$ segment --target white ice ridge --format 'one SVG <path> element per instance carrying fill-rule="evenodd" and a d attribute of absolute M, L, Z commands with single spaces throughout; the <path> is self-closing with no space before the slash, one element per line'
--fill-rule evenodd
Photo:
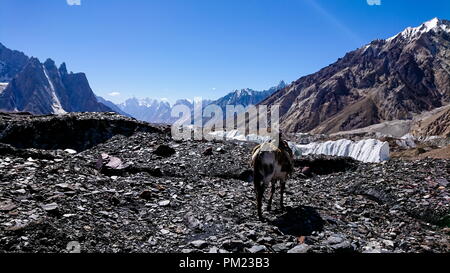
<path fill-rule="evenodd" d="M 52 104 L 53 113 L 56 114 L 65 114 L 66 112 L 63 108 L 57 95 L 56 92 L 55 88 L 51 80 L 48 75 L 47 69 L 43 66 L 44 73 L 47 79 L 50 86 L 50 91 L 52 98 L 53 106 Z"/>
<path fill-rule="evenodd" d="M 304 155 L 319 154 L 335 156 L 351 157 L 356 160 L 369 163 L 375 163 L 389 160 L 390 154 L 389 144 L 375 139 L 367 139 L 356 142 L 345 139 L 334 141 L 330 141 L 319 143 L 312 143 L 305 145 L 295 145 L 294 147 L 295 153 L 299 156 Z"/>
<path fill-rule="evenodd" d="M 417 27 L 409 27 L 400 33 L 386 40 L 388 42 L 394 39 L 400 35 L 404 38 L 407 39 L 415 38 L 416 37 L 420 37 L 421 34 L 426 33 L 432 30 L 436 31 L 439 30 L 439 29 L 450 33 L 450 27 L 446 24 L 437 18 L 433 18 L 432 20 L 428 21 Z"/>
<path fill-rule="evenodd" d="M 319 143 L 320 142 L 315 142 L 305 145 L 299 145 L 289 141 L 289 145 L 293 151 L 296 157 L 300 157 L 304 155 L 321 154 L 325 155 L 349 157 L 353 158 L 356 160 L 368 163 L 376 163 L 388 160 L 390 159 L 390 150 L 388 142 L 384 142 L 374 139 L 367 139 L 356 142 L 345 139 L 334 141 L 330 141 Z M 254 134 L 244 135 L 237 130 L 233 130 L 228 132 L 218 131 L 210 133 L 212 135 L 216 137 L 223 138 L 226 140 L 234 140 L 261 143 L 271 140 L 269 136 L 262 136 Z"/>
<path fill-rule="evenodd" d="M 271 138 L 268 136 L 264 136 L 253 134 L 244 135 L 238 130 L 233 130 L 226 132 L 222 131 L 218 131 L 209 133 L 211 135 L 217 138 L 223 138 L 226 140 L 234 140 L 252 142 L 261 143 L 269 141 Z"/>

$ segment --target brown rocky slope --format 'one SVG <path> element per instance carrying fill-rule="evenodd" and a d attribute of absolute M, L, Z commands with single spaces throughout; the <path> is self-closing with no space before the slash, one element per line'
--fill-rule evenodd
<path fill-rule="evenodd" d="M 388 120 L 411 119 L 413 115 L 440 107 L 450 102 L 450 22 L 436 18 L 415 28 L 408 28 L 394 37 L 384 40 L 376 40 L 365 46 L 347 54 L 336 62 L 316 73 L 301 78 L 282 90 L 276 93 L 261 103 L 270 106 L 276 104 L 280 105 L 281 128 L 286 131 L 297 132 L 332 133 L 360 128 Z"/>

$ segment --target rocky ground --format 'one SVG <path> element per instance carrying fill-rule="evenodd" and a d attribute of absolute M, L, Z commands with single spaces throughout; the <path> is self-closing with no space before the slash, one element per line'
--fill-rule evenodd
<path fill-rule="evenodd" d="M 234 142 L 173 141 L 166 128 L 153 126 L 110 114 L 72 114 L 68 117 L 0 116 L 0 173 L 0 252 L 214 252 L 292 252 L 449 252 L 450 217 L 449 212 L 450 165 L 447 159 L 424 159 L 416 161 L 404 161 L 397 159 L 380 164 L 362 164 L 346 158 L 309 157 L 296 160 L 296 171 L 287 184 L 287 192 L 285 196 L 286 211 L 279 210 L 277 194 L 274 211 L 265 213 L 266 222 L 257 220 L 251 173 L 248 164 L 250 151 L 254 144 Z M 25 127 L 29 130 L 27 146 L 17 140 Z M 50 136 L 56 131 L 70 139 L 60 146 L 61 141 Z M 80 132 L 80 123 L 91 126 L 90 133 Z M 62 118 L 67 122 L 54 122 Z M 60 124 L 55 129 L 52 124 Z"/>

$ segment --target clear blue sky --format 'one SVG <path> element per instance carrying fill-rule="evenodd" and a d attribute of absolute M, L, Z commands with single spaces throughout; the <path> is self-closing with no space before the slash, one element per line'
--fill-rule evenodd
<path fill-rule="evenodd" d="M 174 99 L 201 96 L 205 98 L 217 98 L 232 90 L 247 87 L 261 90 L 274 85 L 282 79 L 290 82 L 304 75 L 312 73 L 336 60 L 348 51 L 358 48 L 376 38 L 386 38 L 394 35 L 408 26 L 415 26 L 434 17 L 450 19 L 450 0 L 381 0 L 381 5 L 368 5 L 366 0 L 81 0 L 81 6 L 69 6 L 65 0 L 0 0 L 0 42 L 10 48 L 20 50 L 43 61 L 49 56 L 58 63 L 65 61 L 69 70 L 86 73 L 93 89 L 96 93 L 117 102 L 131 96 Z M 119 97 L 107 96 L 113 92 L 121 92 Z"/>

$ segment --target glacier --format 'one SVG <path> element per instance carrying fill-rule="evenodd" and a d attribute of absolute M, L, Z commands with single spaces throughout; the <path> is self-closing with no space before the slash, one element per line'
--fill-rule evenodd
<path fill-rule="evenodd" d="M 355 142 L 347 139 L 341 139 L 334 141 L 328 141 L 320 143 L 312 143 L 305 145 L 294 145 L 293 147 L 294 153 L 298 156 L 316 154 L 320 154 L 334 156 L 350 157 L 356 160 L 368 163 L 377 163 L 389 160 L 390 158 L 390 150 L 388 142 L 384 142 L 374 139 L 366 139 Z"/>
<path fill-rule="evenodd" d="M 415 142 L 416 138 L 412 135 L 409 133 L 408 133 L 395 141 L 398 146 L 404 148 L 416 148 L 417 146 Z"/>
<path fill-rule="evenodd" d="M 270 136 L 263 136 L 255 134 L 250 134 L 246 135 L 242 134 L 239 130 L 232 130 L 227 132 L 221 131 L 210 132 L 209 134 L 215 138 L 216 139 L 235 140 L 248 142 L 252 142 L 261 143 L 270 141 Z"/>
<path fill-rule="evenodd" d="M 369 163 L 377 163 L 389 160 L 390 158 L 390 148 L 388 142 L 384 142 L 374 139 L 366 139 L 355 142 L 347 139 L 341 139 L 336 141 L 314 142 L 304 145 L 300 145 L 293 142 L 288 143 L 294 153 L 295 157 L 300 157 L 304 155 L 309 155 L 318 154 L 334 156 L 350 157 L 358 161 Z M 238 130 L 232 130 L 228 132 L 220 131 L 208 133 L 216 138 L 228 140 L 234 140 L 260 143 L 269 141 L 271 137 L 253 134 L 245 135 Z"/>

